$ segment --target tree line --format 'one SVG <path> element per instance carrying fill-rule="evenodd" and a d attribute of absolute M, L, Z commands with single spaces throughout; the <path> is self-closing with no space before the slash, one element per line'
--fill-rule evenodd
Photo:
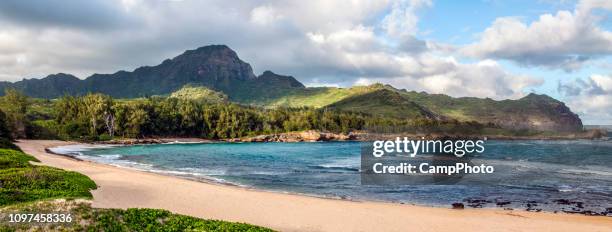
<path fill-rule="evenodd" d="M 15 90 L 7 89 L 5 96 L 0 97 L 0 119 L 6 123 L 5 130 L 0 125 L 0 133 L 12 138 L 76 139 L 81 140 L 105 140 L 117 137 L 130 138 L 157 137 L 194 137 L 212 139 L 223 139 L 295 131 L 314 130 L 337 133 L 344 133 L 371 128 L 407 128 L 416 132 L 441 132 L 478 133 L 484 126 L 475 122 L 442 121 L 423 119 L 402 119 L 324 108 L 287 108 L 283 107 L 269 108 L 241 105 L 227 102 L 215 103 L 199 100 L 164 97 L 152 97 L 136 99 L 114 99 L 108 95 L 93 93 L 82 96 L 65 96 L 55 100 L 32 99 Z"/>
<path fill-rule="evenodd" d="M 353 130 L 358 130 L 364 127 L 367 117 L 362 114 L 310 108 L 281 108 L 267 109 L 258 107 L 246 106 L 230 103 L 211 103 L 195 100 L 172 98 L 154 97 L 132 100 L 116 100 L 109 96 L 101 94 L 88 94 L 84 96 L 66 96 L 59 99 L 55 102 L 54 108 L 57 112 L 54 122 L 55 131 L 62 136 L 71 138 L 82 137 L 112 137 L 116 136 L 125 137 L 171 136 L 196 137 L 214 139 L 222 139 L 264 134 L 306 130 L 316 130 L 340 133 L 347 133 Z"/>

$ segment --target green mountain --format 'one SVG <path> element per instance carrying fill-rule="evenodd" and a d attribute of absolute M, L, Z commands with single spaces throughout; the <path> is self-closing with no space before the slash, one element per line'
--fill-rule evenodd
<path fill-rule="evenodd" d="M 484 99 L 472 97 L 455 98 L 442 94 L 430 94 L 423 92 L 400 90 L 388 85 L 376 84 L 368 86 L 358 86 L 350 88 L 313 88 L 295 89 L 282 96 L 258 102 L 265 106 L 280 106 L 301 107 L 305 106 L 318 107 L 325 107 L 404 119 L 424 118 L 428 119 L 445 120 L 474 121 L 485 124 L 490 123 L 507 129 L 526 129 L 546 131 L 577 131 L 582 129 L 582 123 L 579 117 L 570 110 L 564 103 L 545 95 L 530 94 L 520 99 L 496 101 L 489 98 Z"/>
<path fill-rule="evenodd" d="M 32 97 L 45 98 L 56 98 L 66 94 L 81 95 L 90 92 L 98 92 L 121 98 L 130 98 L 155 95 L 168 95 L 179 98 L 198 98 L 216 101 L 229 101 L 266 107 L 325 107 L 401 119 L 418 119 L 476 121 L 485 124 L 490 123 L 504 128 L 549 131 L 576 131 L 582 129 L 582 121 L 565 104 L 545 95 L 531 94 L 521 99 L 498 101 L 471 97 L 455 98 L 446 95 L 400 90 L 388 85 L 376 84 L 368 86 L 357 86 L 349 88 L 339 88 L 325 87 L 307 88 L 293 77 L 280 75 L 267 71 L 258 76 L 254 74 L 250 65 L 239 59 L 234 51 L 223 45 L 211 45 L 188 51 L 174 58 L 165 60 L 160 65 L 140 67 L 131 72 L 121 71 L 111 74 L 95 74 L 82 80 L 68 74 L 59 73 L 40 79 L 27 79 L 13 83 L 0 81 L 0 94 L 7 88 L 17 88 Z"/>
<path fill-rule="evenodd" d="M 575 131 L 582 130 L 582 123 L 579 117 L 570 110 L 564 103 L 545 95 L 530 94 L 520 99 L 496 101 L 489 98 L 484 99 L 471 97 L 454 98 L 444 94 L 429 94 L 422 92 L 399 90 L 390 86 L 374 85 L 381 89 L 372 92 L 393 92 L 397 94 L 375 95 L 370 94 L 363 98 L 362 103 L 355 102 L 356 97 L 347 98 L 331 105 L 332 107 L 340 103 L 341 109 L 352 109 L 341 103 L 351 100 L 352 105 L 366 105 L 374 101 L 386 102 L 390 107 L 383 107 L 383 109 L 371 108 L 377 110 L 372 112 L 382 111 L 389 115 L 403 115 L 407 118 L 415 117 L 414 112 L 420 112 L 426 118 L 434 117 L 443 120 L 453 119 L 461 121 L 475 121 L 485 124 L 493 124 L 503 128 L 516 129 L 532 129 L 544 131 Z M 408 102 L 417 104 L 422 111 L 415 110 L 405 107 L 399 107 L 399 102 L 403 103 Z M 364 108 L 361 112 L 368 112 L 370 109 Z"/>
<path fill-rule="evenodd" d="M 171 59 L 167 59 L 160 64 L 152 67 L 146 66 L 138 68 L 131 72 L 125 71 L 120 71 L 113 74 L 95 74 L 82 80 L 68 74 L 54 74 L 41 79 L 25 79 L 16 83 L 0 82 L 1 94 L 6 87 L 19 89 L 31 97 L 44 98 L 56 98 L 66 94 L 81 95 L 90 92 L 98 92 L 121 98 L 129 98 L 167 94 L 177 90 L 188 84 L 196 86 L 205 86 L 211 89 L 225 93 L 231 98 L 243 99 L 254 95 L 275 93 L 280 90 L 305 87 L 292 77 L 277 75 L 268 71 L 258 77 L 254 74 L 250 65 L 239 59 L 236 53 L 225 45 L 211 45 L 192 50 L 187 50 L 182 54 Z"/>

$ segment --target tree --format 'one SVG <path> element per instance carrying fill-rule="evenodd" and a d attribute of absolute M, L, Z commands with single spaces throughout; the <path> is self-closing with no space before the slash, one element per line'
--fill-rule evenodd
<path fill-rule="evenodd" d="M 142 130 L 143 125 L 149 120 L 149 118 L 147 112 L 143 109 L 137 106 L 133 108 L 132 108 L 128 117 L 127 126 L 129 135 L 133 137 L 138 137 L 143 133 Z"/>
<path fill-rule="evenodd" d="M 114 136 L 115 124 L 115 116 L 113 110 L 114 112 L 114 107 L 111 107 L 111 112 L 105 112 L 104 119 L 105 124 L 107 128 L 109 136 L 112 137 Z"/>
<path fill-rule="evenodd" d="M 84 104 L 86 113 L 88 116 L 91 124 L 90 136 L 97 136 L 98 124 L 100 120 L 108 119 L 107 127 L 109 131 L 112 131 L 113 129 L 110 124 L 110 120 L 114 121 L 114 116 L 111 116 L 112 112 L 112 104 L 113 106 L 112 98 L 106 95 L 100 94 L 87 94 L 83 99 Z"/>
<path fill-rule="evenodd" d="M 202 125 L 201 120 L 202 122 L 202 112 L 201 105 L 196 103 L 197 102 L 189 100 L 185 100 L 180 102 L 179 107 L 179 113 L 182 117 L 181 123 L 182 133 L 185 135 L 192 135 L 197 134 L 197 135 L 201 134 L 200 125 Z"/>
<path fill-rule="evenodd" d="M 113 106 L 114 112 L 114 131 L 121 134 L 122 138 L 126 136 L 128 132 L 128 126 L 129 108 L 124 104 L 117 104 Z"/>
<path fill-rule="evenodd" d="M 6 114 L 2 111 L 0 109 L 0 138 L 2 138 L 11 139 L 12 137 L 11 132 L 8 125 L 7 124 L 7 118 Z"/>
<path fill-rule="evenodd" d="M 22 138 L 26 137 L 26 126 L 28 123 L 26 115 L 29 104 L 28 97 L 19 91 L 15 89 L 5 89 L 5 96 L 2 97 L 0 104 L 7 117 L 7 121 L 11 131 L 12 131 L 12 136 L 16 138 Z"/>

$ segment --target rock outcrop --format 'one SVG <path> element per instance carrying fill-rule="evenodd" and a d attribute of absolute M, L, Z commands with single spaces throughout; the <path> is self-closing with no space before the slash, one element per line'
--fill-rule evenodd
<path fill-rule="evenodd" d="M 227 141 L 234 142 L 305 142 L 328 141 L 340 141 L 355 140 L 356 136 L 352 133 L 346 134 L 337 134 L 333 133 L 321 132 L 313 130 L 307 130 L 309 131 L 292 132 L 276 134 L 262 135 L 251 137 L 230 139 Z"/>
<path fill-rule="evenodd" d="M 567 107 L 564 103 L 545 95 L 538 95 L 532 93 L 512 103 L 519 106 L 501 108 L 502 114 L 497 115 L 491 119 L 491 122 L 504 128 L 562 132 L 575 132 L 580 131 L 584 128 L 581 119 Z"/>

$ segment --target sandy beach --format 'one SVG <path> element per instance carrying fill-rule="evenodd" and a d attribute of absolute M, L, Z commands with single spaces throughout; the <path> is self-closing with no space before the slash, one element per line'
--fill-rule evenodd
<path fill-rule="evenodd" d="M 45 153 L 46 147 L 74 144 L 69 142 L 42 140 L 22 140 L 17 143 L 25 152 L 34 156 L 46 165 L 79 172 L 88 176 L 97 183 L 98 189 L 93 191 L 93 206 L 107 208 L 163 208 L 174 212 L 203 218 L 242 222 L 263 226 L 282 231 L 612 231 L 612 217 L 601 217 L 542 212 L 538 213 L 515 210 L 511 211 L 498 209 L 469 209 L 459 210 L 375 202 L 361 202 L 327 199 L 289 194 L 276 193 L 200 182 L 169 176 L 115 167 L 107 165 L 75 160 L 65 157 Z"/>

